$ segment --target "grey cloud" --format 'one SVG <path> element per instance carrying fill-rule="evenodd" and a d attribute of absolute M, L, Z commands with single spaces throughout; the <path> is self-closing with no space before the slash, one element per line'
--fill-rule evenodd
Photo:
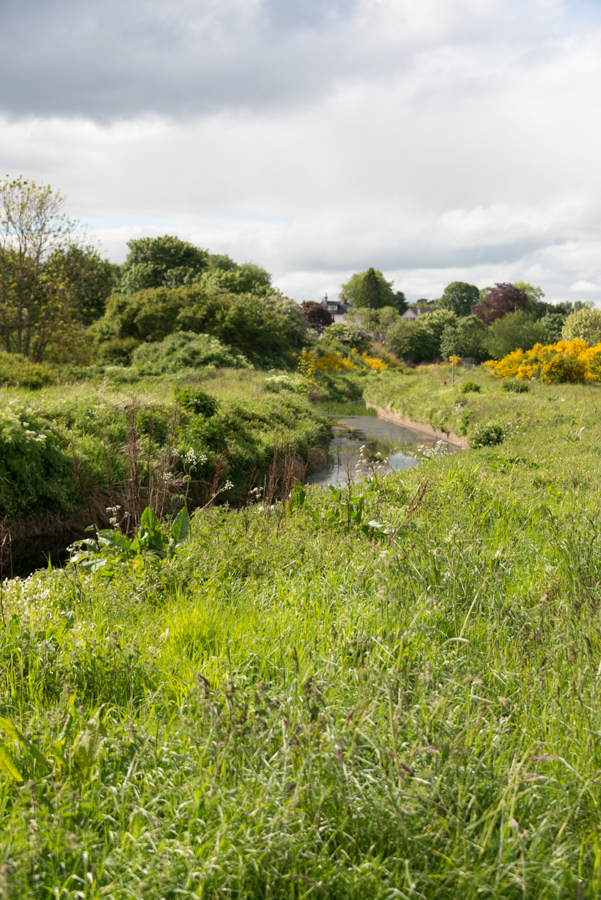
<path fill-rule="evenodd" d="M 155 113 L 177 117 L 233 110 L 289 110 L 294 104 L 315 102 L 343 84 L 376 79 L 394 79 L 411 70 L 416 58 L 441 46 L 513 41 L 512 10 L 519 5 L 517 0 L 487 0 L 476 7 L 470 0 L 451 0 L 439 6 L 435 0 L 416 5 L 410 0 L 372 4 L 367 0 L 254 0 L 173 0 L 168 4 L 152 0 L 105 0 L 100 4 L 83 3 L 79 0 L 5 0 L 0 6 L 0 110 L 13 116 L 75 116 L 107 121 Z M 540 17 L 525 9 L 521 26 L 527 31 L 538 24 Z"/>

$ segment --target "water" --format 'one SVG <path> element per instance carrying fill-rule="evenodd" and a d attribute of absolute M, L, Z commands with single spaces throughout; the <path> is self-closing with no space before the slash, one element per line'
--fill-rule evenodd
<path fill-rule="evenodd" d="M 370 416 L 337 417 L 334 426 L 334 438 L 331 443 L 328 462 L 324 468 L 310 476 L 306 481 L 310 484 L 329 485 L 343 485 L 347 483 L 350 474 L 352 480 L 369 475 L 375 463 L 379 472 L 391 472 L 410 468 L 419 464 L 419 460 L 413 456 L 419 446 L 434 447 L 438 440 L 398 424 Z M 386 466 L 378 465 L 378 459 L 388 460 Z M 446 445 L 449 450 L 456 449 L 451 445 Z M 359 451 L 365 446 L 363 454 Z"/>

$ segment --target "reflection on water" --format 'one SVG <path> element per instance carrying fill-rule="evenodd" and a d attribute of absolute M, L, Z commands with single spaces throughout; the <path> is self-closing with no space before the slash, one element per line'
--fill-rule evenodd
<path fill-rule="evenodd" d="M 307 483 L 325 485 L 330 484 L 341 485 L 370 474 L 375 464 L 379 472 L 387 472 L 405 469 L 418 465 L 419 460 L 409 454 L 414 454 L 419 446 L 433 447 L 438 443 L 437 439 L 426 436 L 403 426 L 370 416 L 350 416 L 337 418 L 334 427 L 334 438 L 331 443 L 328 462 L 324 468 L 307 479 Z M 388 460 L 385 468 L 378 463 L 379 459 Z"/>

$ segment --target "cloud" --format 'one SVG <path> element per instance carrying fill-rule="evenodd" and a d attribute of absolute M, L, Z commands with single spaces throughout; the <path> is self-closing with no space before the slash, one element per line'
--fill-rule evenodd
<path fill-rule="evenodd" d="M 50 182 L 68 195 L 68 212 L 90 223 L 112 259 L 123 260 L 128 239 L 145 234 L 173 233 L 211 249 L 265 264 L 285 292 L 304 300 L 332 291 L 353 272 L 374 264 L 411 296 L 438 296 L 447 281 L 461 279 L 484 285 L 515 278 L 540 283 L 550 299 L 567 299 L 597 283 L 601 243 L 601 178 L 597 163 L 601 93 L 601 25 L 590 6 L 568 7 L 557 0 L 340 0 L 309 0 L 301 4 L 271 0 L 174 0 L 168 5 L 151 0 L 93 5 L 67 0 L 5 0 L 0 13 L 0 154 L 6 171 Z"/>

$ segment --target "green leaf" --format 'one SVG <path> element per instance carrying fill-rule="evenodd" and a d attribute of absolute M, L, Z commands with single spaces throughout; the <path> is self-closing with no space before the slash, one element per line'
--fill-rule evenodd
<path fill-rule="evenodd" d="M 176 546 L 185 540 L 189 534 L 190 530 L 190 521 L 187 509 L 183 507 L 178 514 L 171 526 L 171 536 L 175 546 Z"/>
<path fill-rule="evenodd" d="M 14 781 L 19 782 L 24 781 L 23 776 L 16 767 L 12 759 L 10 754 L 5 746 L 0 745 L 0 771 L 4 776 L 9 778 Z"/>

